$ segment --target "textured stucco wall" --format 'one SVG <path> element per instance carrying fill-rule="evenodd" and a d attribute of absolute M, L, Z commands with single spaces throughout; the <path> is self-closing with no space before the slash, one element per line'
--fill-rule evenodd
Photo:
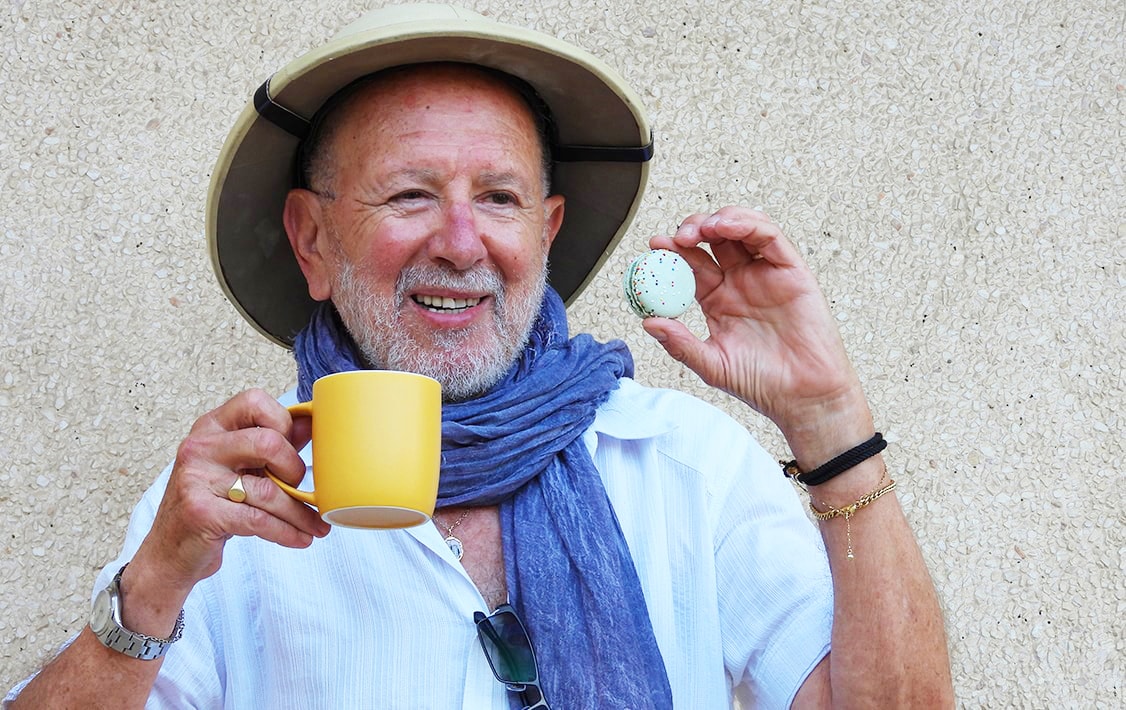
<path fill-rule="evenodd" d="M 703 386 L 649 343 L 616 291 L 622 265 L 650 234 L 669 231 L 685 214 L 733 203 L 764 206 L 787 229 L 821 277 L 891 448 L 888 457 L 946 609 L 958 697 L 965 707 L 1120 707 L 1124 704 L 1126 587 L 1123 565 L 1122 428 L 1126 231 L 1123 127 L 1126 62 L 1122 0 L 799 1 L 681 2 L 550 0 L 536 3 L 468 2 L 479 11 L 568 38 L 610 61 L 634 83 L 650 109 L 659 153 L 635 229 L 572 313 L 573 328 L 624 339 L 635 349 L 640 380 L 694 391 L 732 411 L 782 457 L 782 442 L 762 421 Z M 283 391 L 293 380 L 289 355 L 255 335 L 219 294 L 204 249 L 202 211 L 211 165 L 233 118 L 263 78 L 369 5 L 358 0 L 240 2 L 11 0 L 0 11 L 0 406 L 0 690 L 36 667 L 85 622 L 92 577 L 118 546 L 132 506 L 197 416 L 248 385 Z"/>

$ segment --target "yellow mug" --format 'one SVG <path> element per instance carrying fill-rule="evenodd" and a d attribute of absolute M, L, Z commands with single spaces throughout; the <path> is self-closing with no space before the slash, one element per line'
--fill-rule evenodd
<path fill-rule="evenodd" d="M 441 386 L 436 380 L 419 374 L 395 371 L 368 370 L 336 373 L 314 381 L 311 400 L 288 407 L 294 417 L 312 417 L 312 492 L 301 491 L 268 474 L 289 496 L 317 508 L 325 522 L 344 527 L 375 529 L 407 528 L 427 522 L 433 516 L 438 488 L 441 448 Z"/>

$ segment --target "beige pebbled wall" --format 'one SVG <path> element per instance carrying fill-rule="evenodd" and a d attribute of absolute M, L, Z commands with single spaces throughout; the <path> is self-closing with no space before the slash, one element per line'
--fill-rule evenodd
<path fill-rule="evenodd" d="M 659 2 L 567 0 L 520 3 L 469 0 L 478 11 L 570 39 L 606 59 L 635 84 L 650 110 L 658 147 L 652 180 L 634 230 L 572 312 L 573 328 L 625 339 L 637 355 L 640 381 L 697 392 L 735 413 L 781 457 L 783 444 L 764 422 L 704 386 L 650 343 L 617 294 L 622 265 L 654 233 L 668 232 L 687 214 L 735 203 L 763 207 L 786 228 L 819 275 L 870 396 L 878 423 L 892 442 L 888 457 L 946 610 L 957 695 L 963 707 L 1122 707 L 1126 702 L 1123 450 L 1126 170 L 1126 10 L 1120 0 L 795 1 Z M 211 165 L 235 115 L 267 75 L 369 5 L 359 1 L 285 2 L 8 0 L 0 10 L 0 432 L 0 692 L 31 671 L 84 624 L 93 576 L 118 547 L 132 506 L 198 415 L 246 387 L 286 390 L 293 380 L 290 356 L 255 334 L 220 295 L 205 252 L 202 213 Z"/>

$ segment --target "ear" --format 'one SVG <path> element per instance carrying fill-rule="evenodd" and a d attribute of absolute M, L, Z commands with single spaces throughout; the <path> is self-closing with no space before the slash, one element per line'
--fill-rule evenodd
<path fill-rule="evenodd" d="M 555 237 L 558 233 L 563 223 L 565 200 L 564 196 L 558 194 L 547 197 L 544 202 L 545 216 L 545 236 L 546 246 L 550 247 Z"/>
<path fill-rule="evenodd" d="M 329 266 L 325 259 L 323 240 L 327 235 L 322 225 L 323 218 L 322 205 L 316 194 L 304 189 L 292 189 L 287 195 L 283 213 L 283 223 L 293 252 L 306 280 L 310 297 L 318 301 L 326 300 L 331 297 L 332 283 Z"/>

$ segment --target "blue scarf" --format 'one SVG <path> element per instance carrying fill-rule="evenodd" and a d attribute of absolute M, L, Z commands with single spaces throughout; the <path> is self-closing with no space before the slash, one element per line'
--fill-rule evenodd
<path fill-rule="evenodd" d="M 599 474 L 582 439 L 599 407 L 618 386 L 618 378 L 632 376 L 633 360 L 623 342 L 603 344 L 584 334 L 569 339 L 565 308 L 557 293 L 549 287 L 524 351 L 504 378 L 480 398 L 443 406 L 443 453 L 438 505 L 499 505 L 508 592 L 535 645 L 545 699 L 558 708 L 672 708 L 671 691 L 634 564 Z M 326 374 L 363 368 L 362 361 L 334 309 L 326 302 L 315 312 L 308 326 L 295 338 L 301 401 L 309 400 L 313 381 Z"/>

